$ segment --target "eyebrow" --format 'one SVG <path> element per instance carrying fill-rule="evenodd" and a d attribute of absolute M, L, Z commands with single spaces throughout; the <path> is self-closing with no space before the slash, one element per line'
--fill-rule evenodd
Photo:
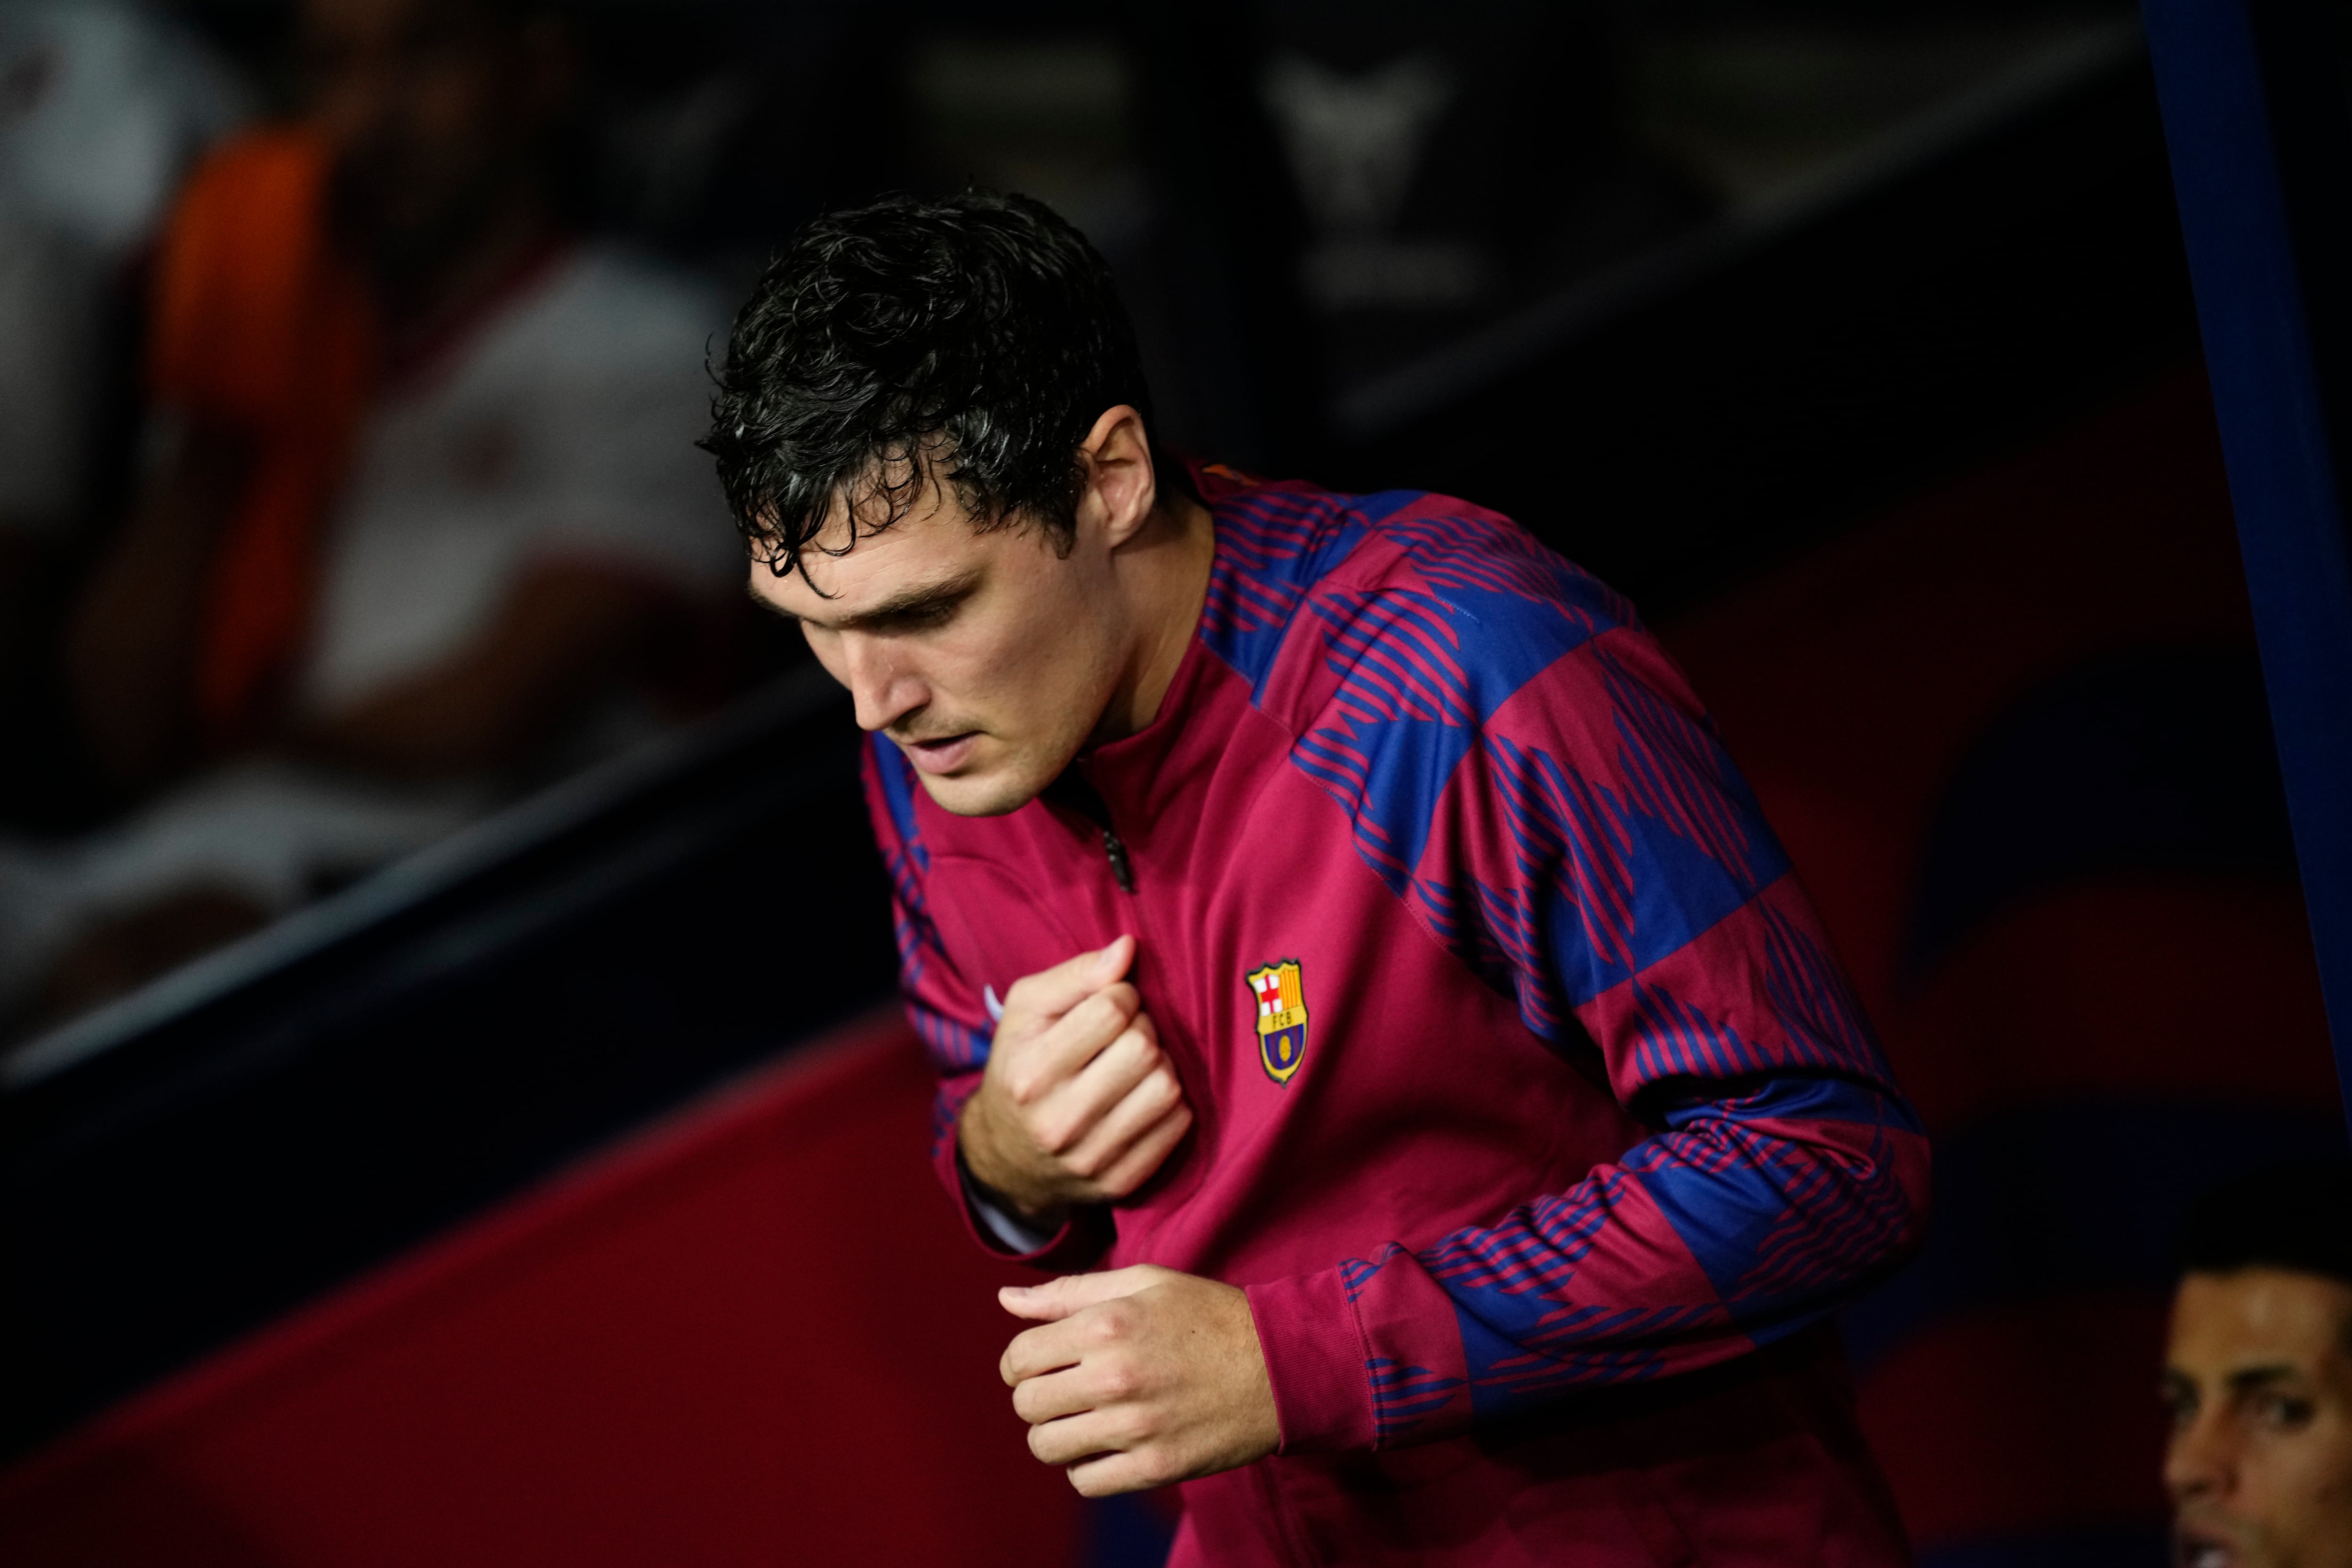
<path fill-rule="evenodd" d="M 2224 1381 L 2232 1391 L 2244 1392 L 2273 1383 L 2299 1375 L 2298 1369 L 2289 1365 L 2278 1364 L 2242 1369 L 2230 1373 Z"/>
<path fill-rule="evenodd" d="M 754 601 L 783 618 L 832 630 L 866 629 L 948 605 L 968 595 L 977 584 L 977 572 L 967 572 L 940 583 L 912 585 L 866 609 L 834 619 L 801 616 L 781 608 L 760 595 L 748 581 L 745 591 Z"/>

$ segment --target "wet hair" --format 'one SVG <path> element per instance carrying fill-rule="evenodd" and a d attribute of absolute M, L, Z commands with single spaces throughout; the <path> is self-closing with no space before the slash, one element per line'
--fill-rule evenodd
<path fill-rule="evenodd" d="M 1152 409 L 1130 326 L 1104 259 L 1075 227 L 1034 198 L 974 191 L 937 202 L 899 195 L 815 218 L 772 261 L 736 321 L 717 380 L 711 435 L 700 444 L 714 456 L 729 503 L 756 557 L 786 576 L 812 546 L 835 554 L 904 517 L 929 482 L 947 483 L 981 531 L 1019 522 L 1039 526 L 1064 553 L 1073 542 L 1084 472 L 1076 449 L 1103 412 L 1121 403 L 1136 406 L 1150 429 Z M 851 537 L 836 548 L 813 545 L 839 494 L 853 507 Z M 1161 486 L 1189 489 L 1189 479 L 1153 452 Z"/>
<path fill-rule="evenodd" d="M 2204 1194 L 2193 1206 L 2180 1239 L 2179 1261 L 2185 1272 L 2223 1273 L 2264 1267 L 2317 1275 L 2352 1285 L 2352 1160 L 2329 1160 L 2283 1164 L 2231 1181 Z"/>

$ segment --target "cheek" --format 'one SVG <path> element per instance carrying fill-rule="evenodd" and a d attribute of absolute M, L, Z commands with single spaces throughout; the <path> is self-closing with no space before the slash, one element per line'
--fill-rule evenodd
<path fill-rule="evenodd" d="M 1079 723 L 1089 704 L 1100 698 L 1110 638 L 1103 613 L 1104 596 L 1063 563 L 1047 561 L 1003 573 L 987 603 L 959 621 L 926 649 L 925 674 L 939 702 L 960 716 L 977 721 L 1008 739 L 1049 741 Z"/>
<path fill-rule="evenodd" d="M 1027 626 L 995 650 L 985 673 L 986 699 L 1026 721 L 1025 729 L 1058 729 L 1074 719 L 1097 693 L 1093 690 L 1097 640 L 1082 613 L 1071 612 L 1045 618 Z"/>
<path fill-rule="evenodd" d="M 2352 1427 L 2336 1427 L 2325 1434 L 2317 1434 L 2306 1458 L 2309 1488 L 2316 1506 L 2338 1527 L 2331 1538 L 2352 1545 Z"/>
<path fill-rule="evenodd" d="M 2301 1433 L 2271 1435 L 2250 1445 L 2242 1477 L 2246 1491 L 2283 1524 L 2299 1523 L 2312 1529 L 2329 1523 L 2331 1539 L 2335 1529 L 2344 1529 L 2342 1539 L 2352 1540 L 2352 1430 L 2332 1426 Z"/>

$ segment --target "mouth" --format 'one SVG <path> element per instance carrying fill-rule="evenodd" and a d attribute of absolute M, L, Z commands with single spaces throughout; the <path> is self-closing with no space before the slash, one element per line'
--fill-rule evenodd
<path fill-rule="evenodd" d="M 950 774 L 965 764 L 976 746 L 981 734 L 977 731 L 967 731 L 957 735 L 920 740 L 894 739 L 919 772 L 938 775 Z"/>
<path fill-rule="evenodd" d="M 2241 1559 L 2233 1544 L 2220 1536 L 2200 1529 L 2180 1529 L 2176 1531 L 2174 1561 L 2177 1568 L 2236 1568 Z"/>

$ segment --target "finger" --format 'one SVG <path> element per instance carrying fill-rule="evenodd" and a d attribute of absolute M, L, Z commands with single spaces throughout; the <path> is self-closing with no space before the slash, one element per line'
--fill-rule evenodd
<path fill-rule="evenodd" d="M 1002 1068 L 1003 1088 L 1017 1105 L 1036 1106 L 1066 1085 L 1130 1026 L 1141 1003 L 1133 987 L 1120 981 L 1091 995 L 1041 1032 L 1022 1039 L 1001 1029 L 998 1038 L 1004 1047 L 992 1052 L 991 1068 Z"/>
<path fill-rule="evenodd" d="M 1026 1378 L 1013 1385 L 1013 1399 L 1015 1413 L 1032 1426 L 1066 1417 L 1097 1407 L 1102 1402 L 1099 1393 L 1091 1387 L 1083 1364 Z"/>
<path fill-rule="evenodd" d="M 1131 1413 L 1092 1410 L 1032 1426 L 1027 1441 L 1034 1456 L 1045 1464 L 1066 1466 L 1116 1451 L 1122 1440 L 1129 1440 L 1132 1426 Z"/>
<path fill-rule="evenodd" d="M 1007 1287 L 1000 1289 L 1000 1302 L 1013 1315 L 1053 1323 L 1088 1306 L 1130 1295 L 1150 1288 L 1169 1276 L 1169 1271 L 1153 1265 L 1139 1265 L 1118 1269 L 1064 1276 L 1034 1287 Z M 1025 1338 L 1044 1331 L 1034 1330 L 1016 1338 L 1007 1352 L 1008 1359 Z M 1073 1352 L 1062 1364 L 1070 1364 L 1079 1358 Z"/>
<path fill-rule="evenodd" d="M 1008 1386 L 1017 1386 L 1025 1381 L 1076 1366 L 1084 1348 L 1078 1335 L 1063 1328 L 1057 1320 L 1066 1314 L 1055 1313 L 1041 1326 L 1024 1331 L 1011 1341 L 1000 1360 L 1000 1376 Z M 1000 1291 L 1000 1302 L 1017 1316 L 1034 1318 L 1045 1317 L 1045 1313 L 1021 1310 L 1005 1298 L 1020 1288 L 1008 1288 Z"/>
<path fill-rule="evenodd" d="M 1039 1142 L 1050 1152 L 1062 1153 L 1088 1140 L 1100 1123 L 1156 1070 L 1165 1067 L 1148 1029 L 1130 1028 L 1115 1038 L 1076 1075 L 1046 1092 L 1029 1113 L 1030 1124 Z M 1090 1174 L 1092 1170 L 1078 1166 L 1080 1174 Z"/>
<path fill-rule="evenodd" d="M 1193 1115 L 1189 1106 L 1181 1104 L 1137 1140 L 1134 1145 L 1095 1180 L 1095 1185 L 1107 1198 L 1124 1198 L 1139 1189 L 1158 1170 L 1192 1125 Z"/>
<path fill-rule="evenodd" d="M 1075 1005 L 1041 1036 L 1037 1048 L 1040 1053 L 1066 1062 L 1066 1070 L 1073 1074 L 1118 1037 L 1131 1028 L 1143 1011 L 1139 992 L 1129 982 L 1115 980 Z"/>
<path fill-rule="evenodd" d="M 1082 1137 L 1062 1152 L 1063 1163 L 1073 1173 L 1089 1179 L 1103 1176 L 1124 1158 L 1135 1143 L 1183 1104 L 1181 1084 L 1165 1060 L 1155 1058 L 1150 1070 L 1137 1079 Z"/>
<path fill-rule="evenodd" d="M 1131 935 L 1122 935 L 1103 948 L 1079 953 L 1048 969 L 1016 980 L 1004 997 L 1007 1017 L 1018 1011 L 1029 1019 L 1055 1020 L 1105 986 L 1119 979 L 1132 964 L 1135 942 Z"/>
<path fill-rule="evenodd" d="M 1163 1461 L 1148 1452 L 1127 1452 L 1110 1451 L 1066 1465 L 1066 1472 L 1073 1487 L 1085 1498 L 1099 1498 L 1157 1488 L 1180 1478 Z"/>

